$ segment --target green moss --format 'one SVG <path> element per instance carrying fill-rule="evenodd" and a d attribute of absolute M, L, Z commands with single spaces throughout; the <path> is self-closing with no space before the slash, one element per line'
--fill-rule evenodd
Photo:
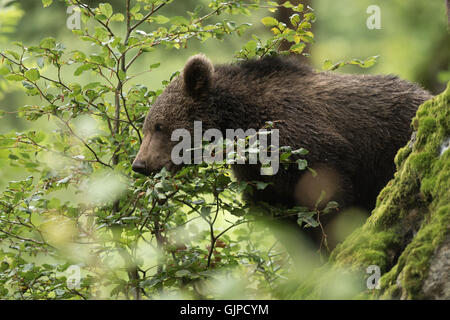
<path fill-rule="evenodd" d="M 395 163 L 397 170 L 401 167 L 404 161 L 408 156 L 411 152 L 411 148 L 409 146 L 405 146 L 399 150 L 395 158 Z"/>
<path fill-rule="evenodd" d="M 448 117 L 448 114 L 444 113 L 440 115 L 438 115 L 437 120 L 438 127 L 443 130 L 442 134 L 445 136 L 450 136 L 450 117 Z"/>
<path fill-rule="evenodd" d="M 449 187 L 448 181 L 450 181 L 450 152 L 446 151 L 436 162 L 432 168 L 431 174 L 423 178 L 422 183 L 421 190 L 424 194 L 429 195 L 438 194 L 441 189 Z"/>
<path fill-rule="evenodd" d="M 432 134 L 436 129 L 436 121 L 434 118 L 430 117 L 422 117 L 424 118 L 420 118 L 419 122 L 418 135 L 423 135 L 421 136 Z"/>
<path fill-rule="evenodd" d="M 424 108 L 417 110 L 417 114 L 416 118 L 423 118 L 427 116 L 428 116 L 428 110 Z M 417 130 L 418 128 L 419 127 L 414 128 Z M 418 120 L 417 123 L 418 125 Z M 413 121 L 414 123 L 414 120 Z"/>
<path fill-rule="evenodd" d="M 374 264 L 378 265 L 382 270 L 386 268 L 386 253 L 390 247 L 395 246 L 396 240 L 395 232 L 386 231 L 382 232 L 367 232 L 363 228 L 353 234 L 345 241 L 346 245 L 342 245 L 333 252 L 329 261 L 333 261 L 336 266 L 343 267 L 351 265 L 355 259 L 356 260 L 361 262 L 368 266 Z"/>
<path fill-rule="evenodd" d="M 428 221 L 424 221 L 423 226 L 419 231 L 411 243 L 409 244 L 400 257 L 396 266 L 381 279 L 385 292 L 383 296 L 388 297 L 389 292 L 399 288 L 397 280 L 399 278 L 404 297 L 409 298 L 420 298 L 420 291 L 423 280 L 427 277 L 430 259 L 438 246 L 442 242 L 449 231 L 450 225 L 450 204 L 442 207 L 428 217 Z"/>
<path fill-rule="evenodd" d="M 417 172 L 422 173 L 426 173 L 426 171 L 430 169 L 430 165 L 435 157 L 436 156 L 428 152 L 423 152 L 421 153 L 415 154 L 410 157 L 410 161 L 412 166 Z"/>
<path fill-rule="evenodd" d="M 413 126 L 417 131 L 414 144 L 400 149 L 395 159 L 397 170 L 394 178 L 381 192 L 377 200 L 377 206 L 364 225 L 351 234 L 342 244 L 338 245 L 332 253 L 328 263 L 322 269 L 318 270 L 315 279 L 322 279 L 311 281 L 307 284 L 300 286 L 298 293 L 303 292 L 303 298 L 306 291 L 301 288 L 315 289 L 306 297 L 311 298 L 326 297 L 324 291 L 328 290 L 323 279 L 329 279 L 329 275 L 339 269 L 354 272 L 364 279 L 366 268 L 370 265 L 378 265 L 382 271 L 381 290 L 362 290 L 354 294 L 354 298 L 406 298 L 410 299 L 421 298 L 421 290 L 423 282 L 427 277 L 431 259 L 437 248 L 450 232 L 450 149 L 440 155 L 441 145 L 450 135 L 450 82 L 445 92 L 421 105 L 413 122 Z"/>

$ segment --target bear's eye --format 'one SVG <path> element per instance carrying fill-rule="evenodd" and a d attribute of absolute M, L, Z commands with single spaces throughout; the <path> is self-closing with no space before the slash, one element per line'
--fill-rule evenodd
<path fill-rule="evenodd" d="M 155 131 L 158 132 L 162 131 L 163 130 L 163 126 L 162 125 L 157 123 L 156 125 L 155 123 Z"/>

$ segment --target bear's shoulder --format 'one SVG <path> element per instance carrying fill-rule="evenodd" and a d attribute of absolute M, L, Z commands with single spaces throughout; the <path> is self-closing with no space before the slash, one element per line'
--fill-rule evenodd
<path fill-rule="evenodd" d="M 218 65 L 214 67 L 218 74 L 229 75 L 238 74 L 242 74 L 257 78 L 261 78 L 275 74 L 282 76 L 292 75 L 301 76 L 313 73 L 312 69 L 309 65 L 302 63 L 299 59 L 292 57 L 268 56 L 258 59 L 252 59 L 231 64 Z"/>

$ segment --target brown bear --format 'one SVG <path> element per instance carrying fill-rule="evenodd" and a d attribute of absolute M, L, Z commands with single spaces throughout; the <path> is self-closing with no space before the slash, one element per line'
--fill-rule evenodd
<path fill-rule="evenodd" d="M 297 205 L 313 207 L 323 190 L 326 195 L 321 204 L 334 200 L 342 207 L 359 206 L 369 211 L 373 209 L 378 193 L 394 174 L 394 157 L 398 149 L 406 144 L 411 135 L 410 123 L 419 105 L 432 97 L 428 92 L 416 85 L 391 75 L 354 75 L 315 71 L 291 57 L 269 57 L 226 65 L 214 66 L 204 55 L 195 55 L 188 60 L 181 75 L 174 79 L 158 98 L 146 117 L 143 130 L 144 139 L 132 167 L 134 171 L 145 174 L 157 171 L 164 167 L 175 171 L 179 167 L 171 162 L 171 150 L 178 143 L 170 140 L 174 129 L 183 128 L 192 133 L 194 121 L 202 121 L 203 130 L 216 128 L 223 132 L 227 129 L 261 128 L 271 120 L 279 131 L 280 145 L 290 146 L 294 149 L 302 147 L 310 152 L 304 157 L 318 175 L 314 175 L 309 171 L 300 171 L 296 168 L 282 169 L 274 176 L 261 176 L 258 166 L 250 165 L 234 165 L 233 170 L 237 179 L 266 181 L 271 183 L 266 189 L 255 191 L 249 199 L 255 202 L 263 201 L 273 204 L 281 204 L 287 207 Z"/>

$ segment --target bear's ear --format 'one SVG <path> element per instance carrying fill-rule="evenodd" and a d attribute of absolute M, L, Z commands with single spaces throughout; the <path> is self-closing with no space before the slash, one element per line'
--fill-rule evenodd
<path fill-rule="evenodd" d="M 196 98 L 208 92 L 212 86 L 213 82 L 213 77 L 214 69 L 213 65 L 209 59 L 202 54 L 197 54 L 189 59 L 185 65 L 183 73 L 184 83 L 187 94 L 194 98 Z"/>

